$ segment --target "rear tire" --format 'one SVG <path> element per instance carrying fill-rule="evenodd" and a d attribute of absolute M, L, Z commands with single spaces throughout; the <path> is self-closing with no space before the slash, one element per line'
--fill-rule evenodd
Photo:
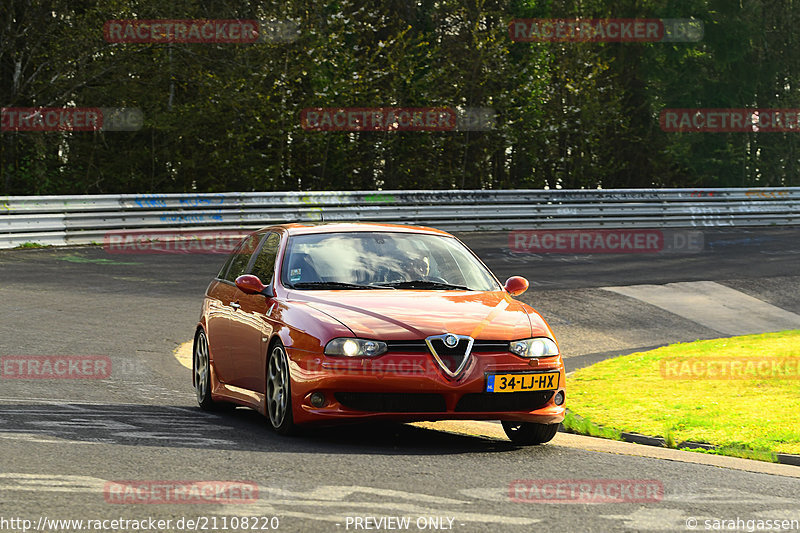
<path fill-rule="evenodd" d="M 291 379 L 288 367 L 288 358 L 285 349 L 280 341 L 276 341 L 271 349 L 267 364 L 266 403 L 267 414 L 272 428 L 280 435 L 294 435 L 297 431 L 297 427 L 293 421 L 291 393 Z"/>
<path fill-rule="evenodd" d="M 502 425 L 505 432 L 509 439 L 514 443 L 520 445 L 538 445 L 548 442 L 554 438 L 559 428 L 559 424 L 543 424 L 526 422 L 502 421 Z"/>
<path fill-rule="evenodd" d="M 214 410 L 216 405 L 211 396 L 210 364 L 208 344 L 204 330 L 200 330 L 196 337 L 193 350 L 193 360 L 194 384 L 197 400 L 201 409 L 208 411 Z"/>

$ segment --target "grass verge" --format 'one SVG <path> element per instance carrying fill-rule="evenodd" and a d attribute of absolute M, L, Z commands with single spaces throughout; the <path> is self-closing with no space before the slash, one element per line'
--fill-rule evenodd
<path fill-rule="evenodd" d="M 669 447 L 678 447 L 686 441 L 713 444 L 717 449 L 705 452 L 774 461 L 775 453 L 800 454 L 800 329 L 780 332 L 677 344 L 607 360 L 577 371 L 567 380 L 568 405 L 572 414 L 564 423 L 567 429 L 584 434 L 612 437 L 622 431 L 664 438 Z"/>
<path fill-rule="evenodd" d="M 31 241 L 27 241 L 18 245 L 13 249 L 32 249 L 47 248 L 52 246 L 46 245 L 39 243 Z"/>

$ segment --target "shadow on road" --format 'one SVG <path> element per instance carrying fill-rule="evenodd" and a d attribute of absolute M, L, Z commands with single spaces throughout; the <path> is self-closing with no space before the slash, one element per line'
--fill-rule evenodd
<path fill-rule="evenodd" d="M 116 445 L 199 448 L 268 452 L 407 455 L 443 455 L 513 451 L 518 448 L 509 442 L 481 436 L 455 434 L 398 423 L 363 423 L 305 429 L 297 437 L 284 437 L 273 433 L 264 417 L 250 409 L 238 408 L 216 413 L 207 413 L 191 407 L 140 405 L 134 404 L 37 404 L 8 404 L 0 408 L 0 439 L 27 440 L 40 443 L 58 443 L 65 440 Z"/>

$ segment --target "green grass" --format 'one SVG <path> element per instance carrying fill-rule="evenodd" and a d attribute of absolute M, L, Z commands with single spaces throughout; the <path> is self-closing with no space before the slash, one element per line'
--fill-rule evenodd
<path fill-rule="evenodd" d="M 50 247 L 49 245 L 45 245 L 40 243 L 29 241 L 21 244 L 15 247 L 15 249 L 32 249 L 45 248 Z"/>
<path fill-rule="evenodd" d="M 602 427 L 587 419 L 576 415 L 570 411 L 567 411 L 563 424 L 564 428 L 573 433 L 617 440 L 621 440 L 621 432 L 613 429 Z"/>
<path fill-rule="evenodd" d="M 128 261 L 128 262 L 105 258 L 89 258 L 74 254 L 69 254 L 58 258 L 59 260 L 76 263 L 110 264 L 117 265 L 136 265 L 141 263 Z"/>
<path fill-rule="evenodd" d="M 782 332 L 676 344 L 654 350 L 611 359 L 577 371 L 567 380 L 568 405 L 573 415 L 574 430 L 589 435 L 591 431 L 632 432 L 664 438 L 668 446 L 675 447 L 685 441 L 708 443 L 718 447 L 713 453 L 774 461 L 774 453 L 800 454 L 800 369 L 800 329 Z M 783 375 L 755 375 L 744 373 L 740 379 L 711 379 L 684 372 L 664 378 L 662 363 L 669 362 L 672 368 L 688 368 L 687 363 L 720 361 L 732 357 L 753 363 L 772 358 L 797 362 Z"/>

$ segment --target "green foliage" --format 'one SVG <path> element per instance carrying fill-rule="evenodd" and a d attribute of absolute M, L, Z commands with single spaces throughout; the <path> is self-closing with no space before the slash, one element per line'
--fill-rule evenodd
<path fill-rule="evenodd" d="M 676 442 L 674 434 L 674 428 L 667 426 L 664 430 L 664 436 L 665 446 L 668 448 L 676 448 L 678 443 Z"/>
<path fill-rule="evenodd" d="M 663 437 L 667 446 L 674 448 L 685 442 L 710 443 L 729 456 L 734 453 L 756 455 L 759 450 L 793 454 L 800 453 L 800 386 L 796 371 L 800 356 L 800 329 L 787 331 L 674 344 L 649 351 L 605 360 L 574 372 L 567 379 L 568 406 L 576 417 L 587 417 L 600 426 L 626 432 Z M 740 372 L 718 373 L 718 377 L 704 375 L 700 369 L 712 367 L 734 359 L 747 361 Z M 769 409 L 763 409 L 765 398 L 769 398 Z"/>
<path fill-rule="evenodd" d="M 240 0 L 110 0 L 100 3 L 68 0 L 7 0 L 0 4 L 0 105 L 7 107 L 50 106 L 139 107 L 145 116 L 143 129 L 133 132 L 55 133 L 0 133 L 0 194 L 53 194 L 446 188 L 783 186 L 800 185 L 800 148 L 793 133 L 664 133 L 658 125 L 659 111 L 668 107 L 800 107 L 800 54 L 796 54 L 797 11 L 793 2 L 705 0 L 590 0 L 578 3 L 561 0 L 315 0 L 253 3 Z M 535 17 L 699 18 L 705 24 L 705 37 L 697 43 L 512 43 L 506 27 L 511 19 Z M 489 107 L 498 114 L 492 131 L 359 133 L 303 131 L 299 115 L 305 107 L 350 107 L 408 106 Z M 295 21 L 301 30 L 295 40 L 242 44 L 118 44 L 105 42 L 102 31 L 105 20 L 126 19 L 250 19 Z"/>
<path fill-rule="evenodd" d="M 564 428 L 567 432 L 615 440 L 622 440 L 621 432 L 612 428 L 606 428 L 599 425 L 584 417 L 579 416 L 567 410 L 564 420 L 562 424 Z"/>

